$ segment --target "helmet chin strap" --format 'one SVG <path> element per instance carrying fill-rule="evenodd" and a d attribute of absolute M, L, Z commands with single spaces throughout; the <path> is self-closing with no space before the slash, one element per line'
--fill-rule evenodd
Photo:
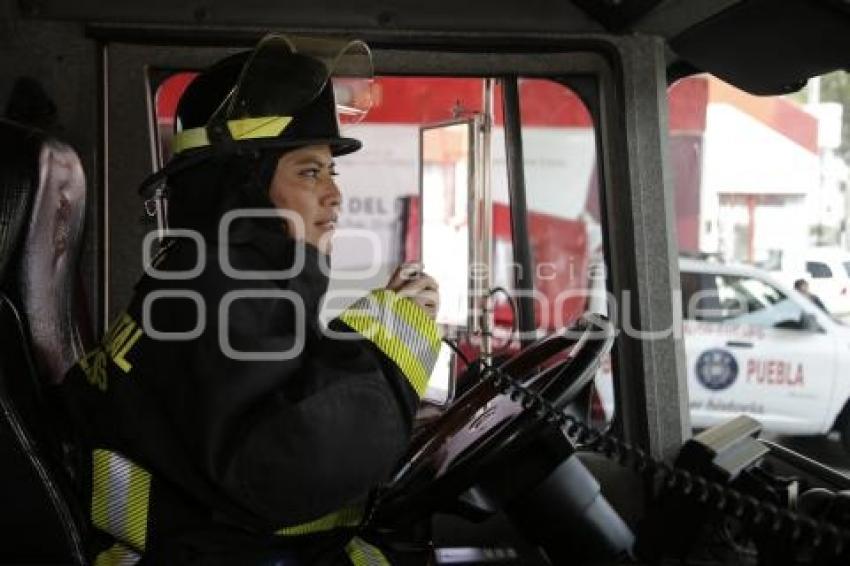
<path fill-rule="evenodd" d="M 159 245 L 163 244 L 169 230 L 168 223 L 168 186 L 162 181 L 156 188 L 152 197 L 143 202 L 147 216 L 156 218 L 157 226 L 157 238 Z"/>

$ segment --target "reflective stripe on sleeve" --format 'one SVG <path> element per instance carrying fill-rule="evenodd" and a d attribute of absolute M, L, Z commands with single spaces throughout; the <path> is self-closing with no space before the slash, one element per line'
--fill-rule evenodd
<path fill-rule="evenodd" d="M 440 344 L 440 337 L 436 323 L 432 320 L 424 310 L 410 300 L 401 297 L 389 290 L 378 290 L 370 293 L 381 305 L 391 308 L 393 313 L 406 324 L 407 328 L 416 330 L 434 350 L 439 350 Z"/>
<path fill-rule="evenodd" d="M 355 527 L 359 525 L 363 516 L 363 506 L 354 506 L 342 509 L 319 518 L 313 521 L 280 529 L 274 534 L 286 536 L 295 536 L 309 534 L 331 530 L 335 528 L 351 527 Z"/>
<path fill-rule="evenodd" d="M 116 453 L 101 449 L 95 449 L 93 455 L 92 520 L 95 527 L 109 534 L 138 552 L 145 551 L 150 490 L 150 473 Z"/>
<path fill-rule="evenodd" d="M 439 352 L 440 340 L 436 324 L 420 307 L 408 299 L 400 297 L 390 290 L 376 290 L 357 301 L 339 316 L 340 320 L 374 344 L 398 366 L 416 392 L 421 398 L 426 388 Z"/>
<path fill-rule="evenodd" d="M 98 554 L 95 559 L 94 566 L 133 566 L 141 559 L 140 555 L 120 543 L 116 543 L 108 549 Z"/>
<path fill-rule="evenodd" d="M 345 547 L 346 552 L 353 566 L 391 566 L 388 560 L 378 548 L 370 544 L 358 537 L 354 537 Z"/>

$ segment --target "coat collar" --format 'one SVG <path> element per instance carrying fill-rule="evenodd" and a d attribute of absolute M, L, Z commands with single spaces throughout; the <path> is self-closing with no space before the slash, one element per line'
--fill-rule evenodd
<path fill-rule="evenodd" d="M 310 318 L 318 315 L 318 307 L 329 285 L 330 256 L 321 252 L 311 244 L 297 241 L 286 234 L 279 220 L 264 218 L 244 218 L 234 221 L 231 227 L 229 245 L 236 249 L 243 247 L 251 248 L 262 256 L 269 263 L 267 270 L 280 271 L 289 270 L 295 265 L 299 254 L 303 254 L 302 268 L 298 270 L 289 278 L 277 281 L 281 285 L 298 292 L 306 302 L 308 309 L 307 313 Z"/>

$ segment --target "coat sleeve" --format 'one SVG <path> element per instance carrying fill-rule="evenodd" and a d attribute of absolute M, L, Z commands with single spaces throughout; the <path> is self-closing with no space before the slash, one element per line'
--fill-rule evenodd
<path fill-rule="evenodd" d="M 350 505 L 363 501 L 371 488 L 386 480 L 406 449 L 413 417 L 439 351 L 439 335 L 435 323 L 415 303 L 382 289 L 363 297 L 338 317 L 321 336 L 308 330 L 309 325 L 287 297 L 237 299 L 220 311 L 198 343 L 191 362 L 187 410 L 179 418 L 196 461 L 213 483 L 278 529 L 310 522 Z"/>

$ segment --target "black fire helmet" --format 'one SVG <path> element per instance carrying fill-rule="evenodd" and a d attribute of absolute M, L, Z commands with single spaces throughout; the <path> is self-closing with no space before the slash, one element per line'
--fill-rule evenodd
<path fill-rule="evenodd" d="M 362 145 L 360 140 L 340 136 L 337 104 L 331 78 L 337 76 L 352 79 L 372 79 L 371 55 L 366 45 L 359 41 L 344 43 L 325 40 L 300 39 L 297 44 L 285 36 L 268 34 L 253 51 L 237 53 L 218 62 L 194 78 L 179 100 L 175 116 L 175 129 L 172 158 L 164 168 L 147 178 L 139 190 L 145 197 L 170 176 L 202 163 L 210 158 L 270 149 L 286 150 L 309 145 L 329 145 L 334 157 L 358 151 Z M 342 113 L 349 116 L 363 117 L 371 104 L 370 89 L 351 90 Z"/>

